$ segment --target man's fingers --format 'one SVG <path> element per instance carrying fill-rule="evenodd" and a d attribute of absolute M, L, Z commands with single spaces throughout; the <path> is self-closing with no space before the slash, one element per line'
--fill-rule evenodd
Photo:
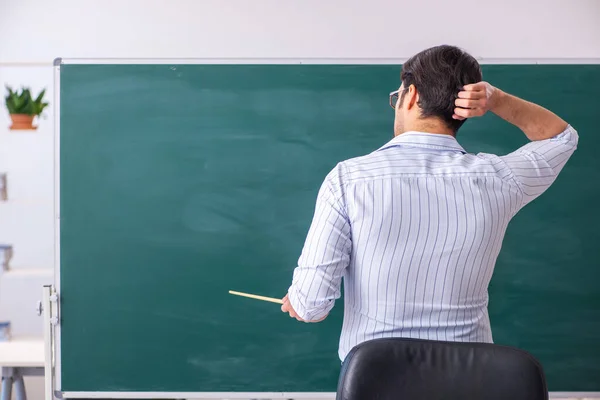
<path fill-rule="evenodd" d="M 454 111 L 453 119 L 460 120 L 484 115 L 488 108 L 488 97 L 487 88 L 489 85 L 485 82 L 477 82 L 479 83 L 470 84 L 463 86 L 463 90 L 459 91 L 455 104 L 456 107 Z"/>
<path fill-rule="evenodd" d="M 289 313 L 289 316 L 292 318 L 297 318 L 298 316 L 290 305 L 288 301 L 287 303 L 285 303 L 281 306 L 281 310 L 285 313 Z"/>
<path fill-rule="evenodd" d="M 471 110 L 469 109 L 459 108 L 455 108 L 454 110 L 454 114 L 458 115 L 460 117 L 467 118 L 471 117 L 470 112 L 471 114 Z"/>
<path fill-rule="evenodd" d="M 484 89 L 480 89 L 482 90 L 471 91 L 467 91 L 465 90 L 458 92 L 458 97 L 464 99 L 482 99 L 486 97 L 486 93 Z"/>
<path fill-rule="evenodd" d="M 283 303 L 281 307 L 282 312 L 288 312 L 290 309 L 291 308 L 290 305 L 287 293 L 282 299 Z"/>
<path fill-rule="evenodd" d="M 291 305 L 288 295 L 287 294 L 282 299 L 283 303 L 281 307 L 282 312 L 287 313 L 289 313 L 290 318 L 294 318 L 299 321 L 302 322 L 306 322 L 301 318 L 300 318 Z"/>
<path fill-rule="evenodd" d="M 472 109 L 477 108 L 481 108 L 485 107 L 485 101 L 483 100 L 460 99 L 459 99 L 455 99 L 455 105 L 458 107 Z"/>
<path fill-rule="evenodd" d="M 284 302 L 281 307 L 282 312 L 287 313 L 289 313 L 289 316 L 292 318 L 296 318 L 298 317 L 296 313 L 291 306 L 291 305 L 288 298 L 287 300 L 287 297 L 284 297 Z"/>
<path fill-rule="evenodd" d="M 486 111 L 480 108 L 469 109 L 461 108 L 455 108 L 454 110 L 454 114 L 460 117 L 466 118 L 470 118 L 484 115 Z"/>
<path fill-rule="evenodd" d="M 483 82 L 476 82 L 478 83 L 468 84 L 463 86 L 463 90 L 466 91 L 484 91 L 485 93 L 486 84 Z"/>

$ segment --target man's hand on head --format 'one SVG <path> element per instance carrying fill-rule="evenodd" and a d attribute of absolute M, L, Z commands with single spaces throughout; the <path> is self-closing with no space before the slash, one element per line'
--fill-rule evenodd
<path fill-rule="evenodd" d="M 474 84 L 469 84 L 464 86 L 462 91 L 458 92 L 458 97 L 455 101 L 455 106 L 453 118 L 459 120 L 463 120 L 467 118 L 482 116 L 488 111 L 492 109 L 498 90 L 487 82 L 482 81 Z"/>
<path fill-rule="evenodd" d="M 323 321 L 327 316 L 327 315 L 322 318 L 318 320 L 312 321 L 307 321 L 301 318 L 296 312 L 292 306 L 290 302 L 287 293 L 282 300 L 283 300 L 283 304 L 281 307 L 282 312 L 287 313 L 289 313 L 289 316 L 301 322 L 310 322 L 314 323 Z"/>

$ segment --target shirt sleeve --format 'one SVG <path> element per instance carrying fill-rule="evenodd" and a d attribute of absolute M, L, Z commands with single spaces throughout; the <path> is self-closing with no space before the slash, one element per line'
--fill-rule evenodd
<path fill-rule="evenodd" d="M 564 131 L 553 138 L 531 142 L 509 154 L 499 157 L 510 172 L 514 181 L 522 195 L 520 207 L 524 206 L 535 199 L 548 189 L 555 180 L 577 147 L 578 141 L 578 134 L 574 128 L 569 125 Z"/>
<path fill-rule="evenodd" d="M 288 291 L 288 298 L 297 315 L 306 321 L 315 321 L 324 318 L 333 308 L 335 300 L 341 296 L 341 281 L 350 260 L 351 245 L 351 233 L 349 219 L 347 215 L 340 175 L 341 163 L 336 168 L 328 174 L 319 191 L 313 218 L 298 264 L 294 271 L 292 283 Z"/>

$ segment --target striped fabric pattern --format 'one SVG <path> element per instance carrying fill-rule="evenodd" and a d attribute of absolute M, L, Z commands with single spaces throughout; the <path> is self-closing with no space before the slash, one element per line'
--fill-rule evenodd
<path fill-rule="evenodd" d="M 493 342 L 488 312 L 488 287 L 509 221 L 524 206 L 543 193 L 554 181 L 576 148 L 578 140 L 577 132 L 569 125 L 565 131 L 551 139 L 532 142 L 507 155 L 469 154 L 451 136 L 416 132 L 401 134 L 373 153 L 339 163 L 327 176 L 319 191 L 313 220 L 289 290 L 289 300 L 299 316 L 308 321 L 320 319 L 327 315 L 341 294 L 342 277 L 344 282 L 344 318 L 339 347 L 339 357 L 343 360 L 352 347 L 366 340 L 384 337 L 407 337 L 437 340 Z"/>

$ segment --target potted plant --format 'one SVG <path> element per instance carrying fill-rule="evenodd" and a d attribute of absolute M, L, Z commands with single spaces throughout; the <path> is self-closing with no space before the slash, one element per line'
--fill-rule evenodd
<path fill-rule="evenodd" d="M 20 91 L 13 91 L 8 85 L 6 88 L 8 92 L 5 98 L 7 108 L 9 112 L 12 122 L 11 130 L 26 130 L 37 129 L 37 126 L 33 127 L 33 119 L 37 116 L 41 115 L 43 111 L 48 105 L 48 103 L 43 101 L 45 89 L 40 92 L 38 96 L 34 99 L 31 94 L 30 89 L 26 88 L 22 88 Z"/>

